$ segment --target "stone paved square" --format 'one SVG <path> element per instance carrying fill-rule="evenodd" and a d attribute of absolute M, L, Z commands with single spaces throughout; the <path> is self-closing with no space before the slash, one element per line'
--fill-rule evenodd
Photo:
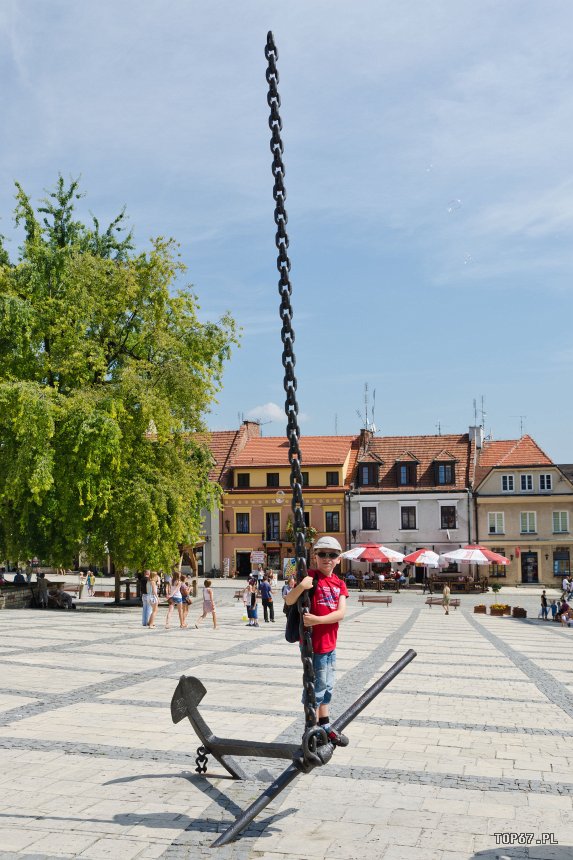
<path fill-rule="evenodd" d="M 462 596 L 462 607 L 445 617 L 440 607 L 428 608 L 419 592 L 395 594 L 392 606 L 360 605 L 353 594 L 339 638 L 334 717 L 347 707 L 409 647 L 419 656 L 348 728 L 350 747 L 337 750 L 328 766 L 296 779 L 233 844 L 216 850 L 209 845 L 282 769 L 284 762 L 242 759 L 249 781 L 232 781 L 212 758 L 206 778 L 194 773 L 197 741 L 187 721 L 173 725 L 168 707 L 180 674 L 196 674 L 209 690 L 200 710 L 217 734 L 241 738 L 297 741 L 302 730 L 301 669 L 297 648 L 284 642 L 281 612 L 277 624 L 247 629 L 233 595 L 232 583 L 216 583 L 221 629 L 163 629 L 163 607 L 155 631 L 142 628 L 140 610 L 53 612 L 18 610 L 1 612 L 3 673 L 0 688 L 0 857 L 166 858 L 201 857 L 280 860 L 305 858 L 458 860 L 531 857 L 543 860 L 573 858 L 573 705 L 570 660 L 573 631 L 537 620 L 538 592 L 504 589 L 504 599 L 528 608 L 528 621 L 472 614 L 473 603 L 495 601 L 494 595 Z M 531 834 L 531 846 L 496 844 L 496 834 Z M 537 843 L 549 832 L 558 844 L 550 848 Z"/>

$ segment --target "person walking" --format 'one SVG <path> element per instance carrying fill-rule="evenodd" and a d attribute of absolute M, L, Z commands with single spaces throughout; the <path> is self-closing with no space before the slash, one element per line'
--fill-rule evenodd
<path fill-rule="evenodd" d="M 92 569 L 88 569 L 86 579 L 87 589 L 89 598 L 94 596 L 95 574 L 90 570 Z"/>
<path fill-rule="evenodd" d="M 147 601 L 150 613 L 149 616 L 147 626 L 152 629 L 155 627 L 155 617 L 157 613 L 159 602 L 158 586 L 159 582 L 159 577 L 157 571 L 151 571 L 146 583 L 147 595 Z"/>
<path fill-rule="evenodd" d="M 541 612 L 543 620 L 548 621 L 548 613 L 549 611 L 547 598 L 545 589 L 544 591 L 543 589 L 541 597 Z"/>
<path fill-rule="evenodd" d="M 150 570 L 145 570 L 143 574 L 140 578 L 140 588 L 142 604 L 142 626 L 148 626 L 151 613 L 151 608 L 149 603 L 147 585 L 151 572 Z"/>
<path fill-rule="evenodd" d="M 247 614 L 249 621 L 247 626 L 254 627 L 258 627 L 258 618 L 257 601 L 258 597 L 257 582 L 256 578 L 252 577 L 249 581 L 246 591 L 247 604 Z"/>
<path fill-rule="evenodd" d="M 38 603 L 41 608 L 47 609 L 48 605 L 48 584 L 44 572 L 39 572 L 37 579 L 37 596 Z"/>
<path fill-rule="evenodd" d="M 208 614 L 211 612 L 214 630 L 217 628 L 216 614 L 216 610 L 211 580 L 207 579 L 204 581 L 203 594 L 203 610 L 202 614 L 195 624 L 196 629 L 199 627 L 199 623 L 203 621 Z"/>
<path fill-rule="evenodd" d="M 269 615 L 271 623 L 275 623 L 272 589 L 268 574 L 264 578 L 260 588 L 265 623 L 269 623 Z"/>
<path fill-rule="evenodd" d="M 179 572 L 172 573 L 170 587 L 168 595 L 168 608 L 165 626 L 167 630 L 170 626 L 170 621 L 174 607 L 177 607 L 178 614 L 180 623 L 180 627 L 184 627 L 183 611 L 182 606 L 182 599 L 180 587 L 180 581 Z"/>
<path fill-rule="evenodd" d="M 450 593 L 451 595 L 449 584 L 445 583 L 443 588 L 442 597 L 442 604 L 444 608 L 445 615 L 449 615 Z"/>
<path fill-rule="evenodd" d="M 193 601 L 190 595 L 190 589 L 188 583 L 188 577 L 183 573 L 180 578 L 180 589 L 182 598 L 183 620 L 183 627 L 187 627 L 187 617 L 189 612 L 189 608 Z"/>

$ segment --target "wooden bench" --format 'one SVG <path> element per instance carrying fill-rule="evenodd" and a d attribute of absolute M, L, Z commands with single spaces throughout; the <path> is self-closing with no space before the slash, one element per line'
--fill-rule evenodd
<path fill-rule="evenodd" d="M 360 595 L 358 599 L 360 604 L 369 603 L 379 603 L 386 604 L 387 606 L 391 604 L 393 599 L 391 595 L 382 595 Z"/>
<path fill-rule="evenodd" d="M 428 596 L 425 601 L 426 605 L 429 605 L 430 609 L 434 605 L 443 605 L 443 597 L 434 596 Z M 455 609 L 460 605 L 460 598 L 450 598 L 449 605 Z"/>

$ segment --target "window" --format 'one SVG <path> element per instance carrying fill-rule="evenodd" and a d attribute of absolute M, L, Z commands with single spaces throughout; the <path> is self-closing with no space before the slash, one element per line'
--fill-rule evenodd
<path fill-rule="evenodd" d="M 562 578 L 566 575 L 569 576 L 571 571 L 570 562 L 570 555 L 569 548 L 565 547 L 556 547 L 553 553 L 553 575 Z"/>
<path fill-rule="evenodd" d="M 307 510 L 303 512 L 303 517 L 306 529 L 310 526 L 310 514 Z"/>
<path fill-rule="evenodd" d="M 377 530 L 377 507 L 362 507 L 362 530 Z"/>
<path fill-rule="evenodd" d="M 413 464 L 402 464 L 397 465 L 398 485 L 405 486 L 414 485 L 416 481 L 416 466 Z"/>
<path fill-rule="evenodd" d="M 339 486 L 339 471 L 326 471 L 326 486 Z"/>
<path fill-rule="evenodd" d="M 250 488 L 250 473 L 239 473 L 237 476 L 237 488 Z"/>
<path fill-rule="evenodd" d="M 340 532 L 340 515 L 338 511 L 325 511 L 325 528 L 326 532 Z"/>
<path fill-rule="evenodd" d="M 266 513 L 266 541 L 278 541 L 280 534 L 280 513 Z"/>
<path fill-rule="evenodd" d="M 520 476 L 521 490 L 523 492 L 529 492 L 533 491 L 533 476 L 530 474 L 525 474 Z"/>
<path fill-rule="evenodd" d="M 506 577 L 506 565 L 497 564 L 493 564 L 489 566 L 489 576 L 495 578 L 502 578 Z M 501 555 L 505 556 L 505 549 L 498 547 L 491 547 L 492 551 Z"/>
<path fill-rule="evenodd" d="M 502 534 L 505 532 L 504 523 L 504 512 L 488 512 L 488 534 Z"/>
<path fill-rule="evenodd" d="M 502 475 L 501 478 L 502 492 L 514 492 L 514 475 Z"/>
<path fill-rule="evenodd" d="M 456 505 L 444 505 L 440 507 L 441 529 L 457 529 L 456 516 Z"/>
<path fill-rule="evenodd" d="M 552 488 L 552 474 L 539 474 L 539 491 L 550 491 Z"/>
<path fill-rule="evenodd" d="M 279 488 L 279 473 L 267 473 L 266 478 L 266 486 L 270 488 Z"/>
<path fill-rule="evenodd" d="M 416 529 L 416 506 L 401 506 L 401 529 Z"/>
<path fill-rule="evenodd" d="M 440 485 L 451 484 L 455 483 L 455 469 L 453 463 L 439 463 L 435 465 L 435 476 L 436 484 Z"/>
<path fill-rule="evenodd" d="M 568 511 L 554 511 L 552 515 L 553 523 L 553 533 L 566 533 L 569 531 L 568 516 Z"/>
<path fill-rule="evenodd" d="M 236 532 L 243 534 L 248 534 L 250 530 L 250 517 L 248 513 L 236 513 Z"/>
<path fill-rule="evenodd" d="M 363 464 L 359 466 L 358 475 L 359 484 L 362 486 L 376 486 L 378 483 L 378 465 L 375 463 L 371 463 L 367 464 Z"/>
<path fill-rule="evenodd" d="M 520 512 L 520 533 L 525 534 L 536 533 L 536 512 Z"/>
<path fill-rule="evenodd" d="M 302 477 L 302 486 L 304 487 L 308 487 L 309 485 L 309 473 L 308 471 L 304 471 L 301 473 Z"/>

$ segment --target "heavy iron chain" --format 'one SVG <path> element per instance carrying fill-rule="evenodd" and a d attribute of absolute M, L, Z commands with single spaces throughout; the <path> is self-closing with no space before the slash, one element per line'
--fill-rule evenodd
<path fill-rule="evenodd" d="M 208 750 L 204 746 L 200 746 L 197 750 L 197 756 L 195 760 L 196 765 L 196 769 L 195 769 L 198 774 L 203 774 L 207 772 L 208 756 L 207 754 Z"/>
<path fill-rule="evenodd" d="M 285 171 L 282 157 L 284 148 L 281 137 L 282 121 L 279 112 L 281 102 L 278 90 L 279 76 L 277 68 L 278 53 L 272 32 L 268 31 L 265 52 L 267 63 L 266 79 L 269 87 L 267 101 L 270 110 L 269 125 L 271 132 L 270 148 L 273 156 L 272 169 L 274 180 L 273 195 L 275 202 L 274 219 L 277 227 L 275 241 L 278 252 L 277 265 L 279 276 L 278 288 L 281 301 L 279 310 L 282 322 L 281 337 L 283 345 L 282 362 L 284 369 L 285 411 L 287 419 L 286 433 L 289 444 L 288 458 L 291 468 L 290 483 L 292 491 L 292 502 L 297 578 L 299 583 L 307 576 L 306 555 L 306 536 L 301 472 L 302 458 L 299 442 L 300 432 L 298 421 L 297 382 L 295 374 L 296 357 L 294 351 L 295 334 L 292 325 L 293 312 L 291 302 L 292 286 L 290 280 L 291 263 L 288 254 L 289 241 L 286 228 L 288 217 L 285 206 L 286 190 L 284 181 Z M 326 732 L 317 726 L 313 660 L 312 635 L 311 628 L 304 627 L 303 615 L 311 610 L 309 593 L 305 590 L 298 601 L 300 616 L 301 652 L 303 671 L 305 730 L 303 737 L 304 759 L 310 764 L 321 764 L 315 754 L 317 743 L 327 743 Z"/>

